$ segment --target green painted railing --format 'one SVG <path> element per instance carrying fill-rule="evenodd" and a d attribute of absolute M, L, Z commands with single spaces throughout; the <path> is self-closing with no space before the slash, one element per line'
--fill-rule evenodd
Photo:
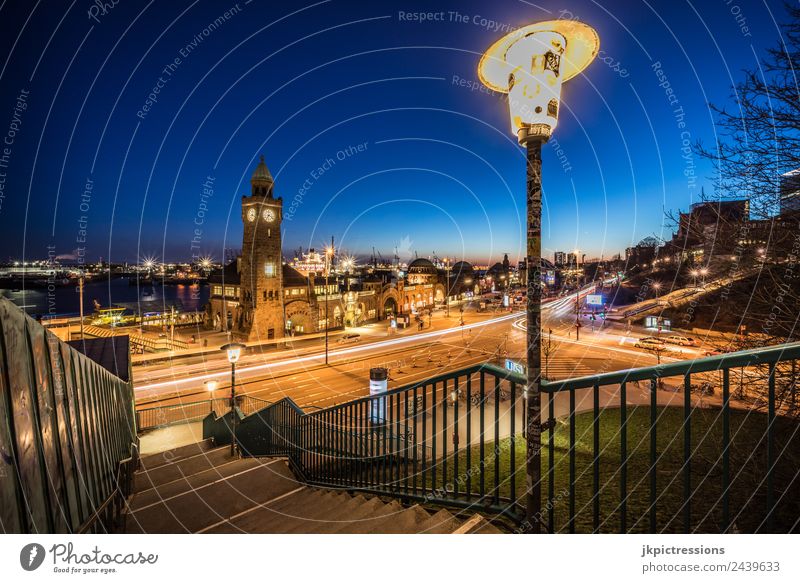
<path fill-rule="evenodd" d="M 125 499 L 131 492 L 132 474 L 138 461 L 132 387 L 87 357 L 61 341 L 7 300 L 0 298 L 0 529 L 7 533 L 62 533 L 111 531 L 119 527 Z"/>
<path fill-rule="evenodd" d="M 543 382 L 543 443 L 542 499 L 537 504 L 539 521 L 548 532 L 728 532 L 738 530 L 757 532 L 798 531 L 798 445 L 795 365 L 800 357 L 800 343 L 558 381 Z M 526 494 L 524 420 L 525 377 L 485 363 L 394 389 L 382 396 L 366 397 L 318 411 L 305 412 L 287 398 L 250 415 L 239 415 L 236 429 L 242 455 L 286 455 L 298 476 L 308 483 L 498 513 L 521 523 Z M 229 417 L 207 416 L 204 434 L 224 444 L 231 441 Z"/>

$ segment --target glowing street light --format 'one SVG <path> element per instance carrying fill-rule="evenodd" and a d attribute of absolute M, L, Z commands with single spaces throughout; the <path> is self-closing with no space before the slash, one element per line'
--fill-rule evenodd
<path fill-rule="evenodd" d="M 213 393 L 217 387 L 217 381 L 214 379 L 209 379 L 204 382 L 204 385 L 209 394 L 210 411 L 213 412 L 214 407 L 213 406 L 214 401 L 213 397 Z"/>
<path fill-rule="evenodd" d="M 333 265 L 333 261 L 335 254 L 335 250 L 332 236 L 331 241 L 331 245 L 325 248 L 325 322 L 325 365 L 329 365 L 329 318 L 328 299 L 330 294 L 329 285 L 329 276 Z"/>
<path fill-rule="evenodd" d="M 242 350 L 246 347 L 244 344 L 233 342 L 222 346 L 221 350 L 225 352 L 228 360 L 231 365 L 231 393 L 230 397 L 231 419 L 231 456 L 235 455 L 237 445 L 236 442 L 236 434 L 235 387 L 235 372 L 236 364 L 240 358 Z"/>
<path fill-rule="evenodd" d="M 527 488 L 526 519 L 531 532 L 540 532 L 541 496 L 541 397 L 540 393 L 541 361 L 541 289 L 540 282 L 541 260 L 541 145 L 548 140 L 557 124 L 562 83 L 577 75 L 586 68 L 599 52 L 599 37 L 594 29 L 578 21 L 560 20 L 532 24 L 513 31 L 494 43 L 481 58 L 478 68 L 479 77 L 486 86 L 497 92 L 507 93 L 512 130 L 527 151 L 527 361 L 528 367 L 526 393 Z"/>
<path fill-rule="evenodd" d="M 663 285 L 659 282 L 654 282 L 652 285 L 653 288 L 656 292 L 656 298 L 657 300 L 659 296 L 659 292 L 662 286 Z"/>

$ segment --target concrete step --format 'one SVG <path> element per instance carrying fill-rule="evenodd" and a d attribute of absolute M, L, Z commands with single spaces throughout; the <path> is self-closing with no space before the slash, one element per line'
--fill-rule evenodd
<path fill-rule="evenodd" d="M 264 464 L 265 460 L 253 458 L 229 460 L 229 459 L 218 465 L 185 477 L 178 478 L 172 481 L 162 483 L 157 486 L 138 490 L 129 502 L 129 508 L 138 509 L 165 499 L 170 498 L 191 490 L 200 488 L 217 481 L 222 480 Z"/>
<path fill-rule="evenodd" d="M 126 531 L 136 533 L 193 533 L 204 529 L 222 520 L 227 519 L 259 504 L 265 503 L 300 487 L 296 480 L 289 470 L 284 460 L 277 459 L 268 461 L 261 460 L 261 464 L 221 481 L 211 483 L 128 513 L 126 524 Z"/>
<path fill-rule="evenodd" d="M 304 522 L 309 514 L 308 508 L 318 506 L 320 497 L 325 495 L 332 496 L 329 492 L 322 492 L 306 486 L 297 491 L 263 505 L 254 505 L 228 521 L 216 525 L 206 532 L 217 534 L 242 532 L 253 533 L 282 533 L 299 522 Z"/>
<path fill-rule="evenodd" d="M 216 448 L 210 440 L 204 440 L 199 442 L 186 445 L 170 449 L 157 453 L 145 455 L 140 458 L 140 468 L 148 470 L 153 469 L 159 466 L 169 464 L 184 458 L 207 452 Z"/>
<path fill-rule="evenodd" d="M 452 534 L 501 534 L 501 531 L 494 526 L 482 516 L 478 514 L 474 514 L 458 528 Z"/>
<path fill-rule="evenodd" d="M 230 456 L 230 450 L 223 447 L 180 458 L 172 462 L 137 471 L 134 475 L 134 491 L 146 490 L 178 479 L 187 477 L 237 459 Z"/>
<path fill-rule="evenodd" d="M 332 533 L 349 534 L 358 534 L 364 532 L 365 529 L 377 520 L 382 520 L 385 503 L 377 497 L 366 497 L 366 499 L 355 512 L 350 515 L 346 521 L 341 521 L 332 526 L 328 532 Z"/>
<path fill-rule="evenodd" d="M 332 489 L 310 487 L 298 482 L 283 459 L 253 458 L 231 458 L 227 447 L 213 448 L 206 442 L 173 450 L 166 455 L 147 456 L 143 461 L 144 469 L 135 473 L 136 493 L 129 504 L 125 531 L 132 533 L 348 533 L 352 534 L 371 533 L 392 534 L 415 533 L 497 533 L 501 532 L 480 515 L 475 514 L 464 520 L 465 513 L 441 509 L 433 513 L 418 505 L 406 507 L 396 500 Z"/>
<path fill-rule="evenodd" d="M 365 528 L 361 532 L 369 534 L 393 534 L 414 533 L 418 532 L 420 523 L 429 518 L 429 514 L 423 517 L 417 511 L 425 512 L 417 505 L 407 508 L 403 507 L 398 501 L 391 501 L 385 504 L 381 512 L 382 516 L 376 518 L 376 520 L 365 523 Z"/>
<path fill-rule="evenodd" d="M 320 491 L 310 498 L 310 503 L 297 510 L 303 513 L 302 519 L 299 515 L 294 525 L 281 531 L 288 534 L 295 533 L 329 533 L 349 521 L 352 516 L 358 514 L 360 508 L 366 501 L 365 496 L 352 496 L 346 493 L 327 493 Z"/>
<path fill-rule="evenodd" d="M 450 534 L 460 526 L 463 521 L 459 519 L 446 509 L 441 509 L 432 516 L 424 523 L 421 526 L 420 534 Z"/>

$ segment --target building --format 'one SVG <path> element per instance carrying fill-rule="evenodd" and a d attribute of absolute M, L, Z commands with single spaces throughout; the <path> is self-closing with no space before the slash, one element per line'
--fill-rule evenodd
<path fill-rule="evenodd" d="M 274 195 L 274 181 L 262 157 L 251 177 L 251 193 L 241 198 L 241 217 L 243 225 L 242 255 L 208 277 L 211 288 L 210 300 L 206 308 L 206 325 L 218 331 L 228 331 L 247 341 L 279 339 L 288 336 L 318 332 L 328 328 L 354 327 L 369 322 L 444 304 L 445 300 L 445 273 L 428 260 L 420 258 L 410 263 L 405 278 L 374 273 L 361 277 L 337 272 L 335 262 L 326 278 L 323 258 L 312 251 L 295 262 L 297 269 L 283 261 L 281 230 L 283 215 L 283 199 Z"/>
<path fill-rule="evenodd" d="M 639 266 L 644 267 L 652 264 L 656 257 L 656 252 L 658 248 L 658 242 L 655 238 L 647 237 L 634 246 L 626 248 L 625 253 L 626 265 L 630 268 Z"/>
<path fill-rule="evenodd" d="M 207 321 L 214 329 L 229 331 L 248 340 L 269 340 L 281 338 L 288 334 L 315 332 L 325 324 L 325 314 L 321 313 L 318 298 L 338 292 L 336 284 L 326 286 L 324 279 L 305 275 L 283 262 L 281 236 L 283 213 L 282 198 L 274 196 L 274 181 L 262 157 L 251 178 L 251 195 L 242 197 L 241 212 L 243 231 L 242 255 L 208 278 L 212 289 L 207 310 Z M 341 317 L 342 306 L 338 306 Z"/>
<path fill-rule="evenodd" d="M 779 211 L 781 216 L 796 213 L 800 211 L 800 169 L 796 169 L 780 176 L 779 197 Z"/>
<path fill-rule="evenodd" d="M 566 254 L 561 251 L 555 251 L 554 254 L 554 265 L 557 267 L 563 267 L 566 263 Z"/>

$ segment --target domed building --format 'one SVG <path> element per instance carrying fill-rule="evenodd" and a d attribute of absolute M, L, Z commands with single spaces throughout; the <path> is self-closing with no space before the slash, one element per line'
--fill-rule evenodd
<path fill-rule="evenodd" d="M 425 308 L 432 307 L 436 304 L 442 304 L 445 300 L 445 293 L 444 276 L 430 260 L 423 258 L 417 258 L 408 265 L 405 279 L 398 288 L 401 302 L 401 311 L 407 313 L 413 313 Z"/>
<path fill-rule="evenodd" d="M 429 260 L 424 258 L 417 258 L 408 265 L 407 272 L 407 282 L 411 285 L 433 283 L 438 279 L 438 271 L 434 264 Z"/>
<path fill-rule="evenodd" d="M 452 265 L 450 272 L 450 283 L 449 287 L 451 296 L 461 296 L 468 292 L 472 292 L 476 283 L 476 279 L 474 269 L 472 265 L 465 261 L 460 261 Z"/>

